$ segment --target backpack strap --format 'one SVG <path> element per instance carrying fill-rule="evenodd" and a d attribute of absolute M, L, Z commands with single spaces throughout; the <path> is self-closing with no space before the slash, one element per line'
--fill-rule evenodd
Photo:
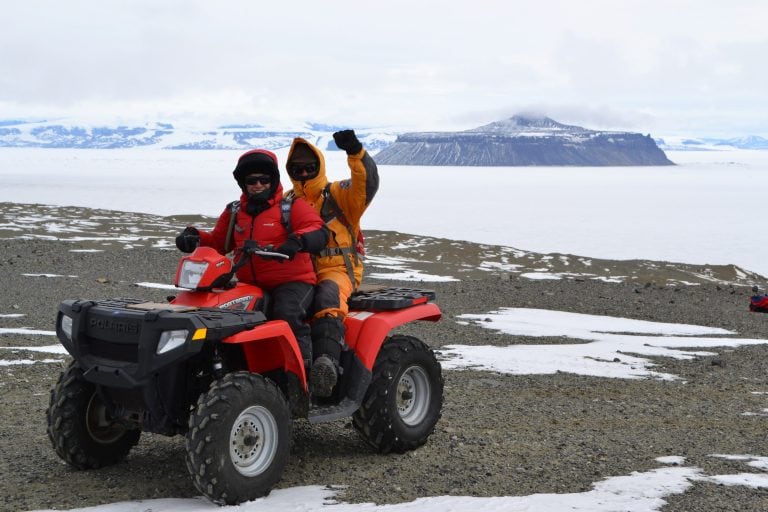
<path fill-rule="evenodd" d="M 240 201 L 236 200 L 228 204 L 227 208 L 230 212 L 230 217 L 224 247 L 224 253 L 226 254 L 230 252 L 230 245 L 232 241 L 233 234 L 234 228 L 236 221 L 237 214 L 240 208 Z"/>
<path fill-rule="evenodd" d="M 350 235 L 350 239 L 352 244 L 351 251 L 354 255 L 356 264 L 358 263 L 360 255 L 365 253 L 357 250 L 357 244 L 362 242 L 362 235 L 359 231 L 356 237 L 352 225 L 346 217 L 342 209 L 341 209 L 330 191 L 331 184 L 329 182 L 323 190 L 322 195 L 324 199 L 320 214 L 323 221 L 327 224 L 336 217 L 347 229 Z"/>
<path fill-rule="evenodd" d="M 320 213 L 322 220 L 327 224 L 331 222 L 334 218 L 340 221 L 346 228 L 350 235 L 351 244 L 355 244 L 356 239 L 351 225 L 330 192 L 330 182 L 324 188 L 322 192 L 323 202 Z M 359 255 L 354 246 L 342 247 L 326 248 L 319 253 L 319 256 L 324 257 L 342 255 L 348 275 L 354 291 L 356 291 L 354 269 L 352 261 L 353 256 L 355 264 L 359 264 Z"/>
<path fill-rule="evenodd" d="M 295 196 L 292 194 L 288 194 L 282 199 L 280 204 L 281 218 L 281 222 L 286 232 L 290 235 L 292 231 L 290 219 L 291 210 Z"/>

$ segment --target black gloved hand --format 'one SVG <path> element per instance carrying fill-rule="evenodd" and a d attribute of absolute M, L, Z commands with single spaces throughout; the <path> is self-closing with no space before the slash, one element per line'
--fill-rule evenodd
<path fill-rule="evenodd" d="M 354 130 L 344 130 L 333 133 L 334 140 L 338 148 L 345 151 L 349 155 L 358 154 L 362 149 L 362 145 L 356 136 Z"/>
<path fill-rule="evenodd" d="M 185 253 L 189 253 L 193 252 L 200 242 L 200 238 L 198 230 L 192 226 L 188 226 L 176 237 L 175 242 L 178 249 Z"/>
<path fill-rule="evenodd" d="M 296 253 L 302 249 L 302 243 L 298 238 L 291 234 L 285 242 L 275 249 L 274 251 L 288 256 L 288 259 L 293 259 Z"/>

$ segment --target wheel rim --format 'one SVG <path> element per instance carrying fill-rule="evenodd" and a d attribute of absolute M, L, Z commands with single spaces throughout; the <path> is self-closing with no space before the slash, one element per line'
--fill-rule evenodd
<path fill-rule="evenodd" d="M 415 426 L 422 422 L 427 415 L 430 401 L 431 389 L 427 373 L 421 366 L 411 366 L 403 372 L 398 382 L 396 395 L 398 412 L 401 419 L 407 426 Z"/>
<path fill-rule="evenodd" d="M 126 433 L 126 428 L 114 421 L 108 418 L 106 407 L 95 392 L 89 402 L 86 411 L 86 426 L 89 436 L 96 442 L 102 444 L 110 444 L 119 440 Z"/>
<path fill-rule="evenodd" d="M 277 422 L 269 410 L 261 406 L 251 406 L 240 413 L 233 425 L 230 435 L 230 457 L 237 471 L 245 476 L 255 476 L 260 474 L 268 468 L 274 459 L 278 446 L 278 433 Z"/>

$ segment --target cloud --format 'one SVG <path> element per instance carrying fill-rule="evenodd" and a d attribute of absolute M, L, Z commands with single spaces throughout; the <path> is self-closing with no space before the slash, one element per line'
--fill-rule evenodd
<path fill-rule="evenodd" d="M 0 79 L 0 105 L 6 115 L 140 115 L 191 115 L 296 118 L 363 123 L 440 127 L 440 123 L 478 112 L 511 111 L 514 106 L 560 105 L 574 113 L 582 108 L 588 116 L 564 121 L 586 124 L 594 117 L 606 117 L 605 124 L 636 125 L 643 131 L 680 126 L 695 118 L 697 126 L 760 127 L 768 108 L 764 92 L 768 83 L 768 69 L 757 64 L 768 48 L 764 29 L 768 16 L 762 2 L 750 1 L 731 6 L 656 0 L 627 6 L 601 0 L 586 0 L 577 4 L 563 0 L 546 0 L 520 9 L 507 2 L 496 0 L 481 3 L 392 0 L 385 6 L 343 0 L 329 5 L 304 1 L 262 4 L 238 0 L 216 3 L 192 1 L 106 3 L 93 0 L 75 0 L 68 2 L 16 3 L 4 13 L 4 29 L 0 35 L 0 56 L 4 71 Z M 597 116 L 595 109 L 611 111 Z"/>

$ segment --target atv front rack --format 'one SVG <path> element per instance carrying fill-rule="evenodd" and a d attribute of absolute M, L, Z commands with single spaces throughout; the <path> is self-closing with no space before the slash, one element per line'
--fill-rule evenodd
<path fill-rule="evenodd" d="M 57 325 L 57 333 L 60 340 L 69 353 L 75 358 L 83 369 L 86 379 L 94 383 L 125 387 L 138 387 L 143 385 L 163 368 L 189 358 L 200 352 L 207 342 L 217 341 L 265 322 L 267 318 L 260 312 L 248 312 L 152 303 L 130 298 L 119 298 L 99 301 L 77 300 L 65 300 L 60 304 Z M 165 353 L 157 349 L 162 334 L 170 332 L 188 332 L 186 342 Z M 67 318 L 71 326 L 68 334 L 62 327 L 63 318 Z"/>

